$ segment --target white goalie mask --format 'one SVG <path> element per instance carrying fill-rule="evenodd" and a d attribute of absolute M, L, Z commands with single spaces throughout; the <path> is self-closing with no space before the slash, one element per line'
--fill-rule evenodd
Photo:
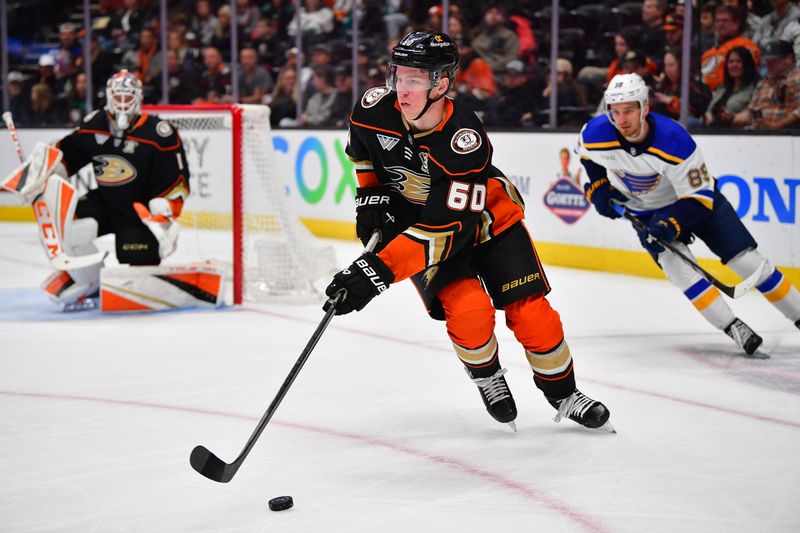
<path fill-rule="evenodd" d="M 614 104 L 630 102 L 638 102 L 642 111 L 640 120 L 643 125 L 648 109 L 649 88 L 639 74 L 632 73 L 630 74 L 619 74 L 614 76 L 611 80 L 604 94 L 604 104 L 606 109 L 606 113 L 611 123 L 616 126 L 611 111 L 611 105 Z"/>
<path fill-rule="evenodd" d="M 106 103 L 105 110 L 111 115 L 119 135 L 128 129 L 133 121 L 141 114 L 142 92 L 142 83 L 132 74 L 126 70 L 122 70 L 107 80 L 106 89 Z"/>

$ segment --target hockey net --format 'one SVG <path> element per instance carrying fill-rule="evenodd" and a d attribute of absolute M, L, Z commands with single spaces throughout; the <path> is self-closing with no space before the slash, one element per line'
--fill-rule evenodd
<path fill-rule="evenodd" d="M 272 142 L 268 107 L 255 105 L 231 105 L 227 106 L 148 106 L 147 112 L 169 120 L 179 131 L 189 163 L 191 194 L 179 219 L 182 228 L 176 253 L 165 261 L 171 263 L 202 260 L 229 266 L 233 303 L 275 301 L 305 302 L 320 299 L 322 283 L 335 271 L 336 258 L 332 247 L 322 245 L 307 229 L 294 212 L 287 196 L 288 187 L 278 164 Z"/>

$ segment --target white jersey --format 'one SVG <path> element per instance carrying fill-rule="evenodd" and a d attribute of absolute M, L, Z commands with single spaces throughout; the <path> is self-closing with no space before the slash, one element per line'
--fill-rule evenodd
<path fill-rule="evenodd" d="M 635 145 L 629 143 L 622 137 L 606 115 L 599 116 L 586 123 L 579 134 L 578 152 L 587 169 L 590 179 L 594 181 L 603 177 L 603 170 L 611 185 L 629 199 L 625 205 L 627 209 L 636 214 L 644 214 L 672 204 L 681 199 L 694 199 L 711 211 L 713 207 L 715 180 L 708 172 L 701 152 L 687 130 L 671 119 L 651 112 L 647 117 L 650 131 L 643 142 Z"/>

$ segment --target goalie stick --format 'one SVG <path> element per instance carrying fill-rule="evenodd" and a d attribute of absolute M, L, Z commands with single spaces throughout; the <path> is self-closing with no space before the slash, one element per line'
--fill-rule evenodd
<path fill-rule="evenodd" d="M 18 138 L 12 114 L 10 111 L 4 111 L 2 115 L 3 120 L 6 126 L 9 131 L 11 138 L 14 144 L 18 155 L 21 162 L 24 162 L 25 158 Z"/>
<path fill-rule="evenodd" d="M 329 308 L 280 388 L 267 410 L 264 414 L 242 450 L 232 463 L 225 463 L 205 447 L 201 445 L 196 446 L 192 451 L 190 457 L 190 463 L 193 469 L 207 478 L 220 483 L 227 483 L 232 479 L 248 455 L 280 404 L 335 314 L 336 309 L 345 294 L 343 291 L 336 294 L 331 301 L 332 305 Z M 364 251 L 372 251 L 377 243 L 380 235 L 378 231 L 375 231 L 366 246 Z"/>
<path fill-rule="evenodd" d="M 761 276 L 766 265 L 766 260 L 762 261 L 758 268 L 749 276 L 734 286 L 730 286 L 723 283 L 717 279 L 671 243 L 667 242 L 660 238 L 654 240 L 660 245 L 674 254 L 699 273 L 710 283 L 730 298 L 738 298 L 749 291 L 754 287 Z M 636 217 L 630 214 L 627 210 L 623 210 L 624 217 L 630 221 L 636 230 L 646 230 L 647 226 L 640 220 Z M 653 239 L 652 235 L 647 237 Z"/>

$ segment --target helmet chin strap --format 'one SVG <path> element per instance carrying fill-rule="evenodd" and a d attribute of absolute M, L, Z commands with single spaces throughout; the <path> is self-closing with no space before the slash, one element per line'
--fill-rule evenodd
<path fill-rule="evenodd" d="M 432 99 L 430 97 L 431 92 L 436 88 L 434 87 L 429 90 L 427 96 L 427 101 L 421 112 L 413 119 L 414 121 L 418 120 L 425 114 L 432 104 L 442 99 L 447 94 L 444 92 L 437 97 Z"/>

